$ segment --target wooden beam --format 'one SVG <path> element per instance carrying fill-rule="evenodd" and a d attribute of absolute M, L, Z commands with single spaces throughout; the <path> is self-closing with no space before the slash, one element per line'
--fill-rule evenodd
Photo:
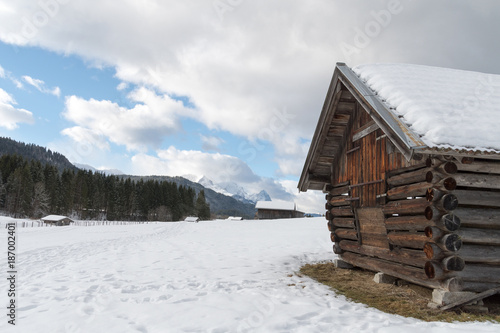
<path fill-rule="evenodd" d="M 380 128 L 373 120 L 361 127 L 356 131 L 354 132 L 352 141 L 354 142 L 370 134 Z"/>

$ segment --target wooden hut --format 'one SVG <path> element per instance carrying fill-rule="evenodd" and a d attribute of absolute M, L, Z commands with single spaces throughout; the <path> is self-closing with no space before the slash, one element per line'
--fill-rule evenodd
<path fill-rule="evenodd" d="M 74 222 L 73 220 L 65 216 L 54 215 L 50 215 L 42 218 L 41 219 L 44 223 L 53 225 L 58 226 L 65 226 L 69 225 Z"/>
<path fill-rule="evenodd" d="M 257 215 L 257 219 L 280 219 L 295 218 L 304 217 L 304 213 L 297 210 L 297 206 L 292 202 L 263 201 L 259 201 L 256 203 Z"/>
<path fill-rule="evenodd" d="M 360 66 L 352 69 L 342 63 L 337 63 L 298 186 L 300 191 L 319 190 L 326 194 L 326 217 L 334 252 L 344 261 L 355 266 L 379 272 L 427 287 L 449 291 L 466 291 L 481 292 L 500 286 L 500 76 L 423 66 L 386 64 Z"/>

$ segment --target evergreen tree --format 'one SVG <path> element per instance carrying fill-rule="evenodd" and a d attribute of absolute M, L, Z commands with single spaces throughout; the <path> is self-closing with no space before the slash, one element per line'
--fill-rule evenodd
<path fill-rule="evenodd" d="M 41 218 L 49 213 L 49 204 L 50 200 L 49 196 L 45 190 L 45 186 L 43 182 L 37 182 L 34 186 L 34 191 L 31 205 L 32 207 L 32 212 L 31 216 L 34 218 Z"/>
<path fill-rule="evenodd" d="M 211 215 L 210 208 L 209 204 L 206 202 L 204 190 L 201 190 L 198 195 L 196 202 L 196 210 L 198 217 L 202 220 L 209 220 Z"/>

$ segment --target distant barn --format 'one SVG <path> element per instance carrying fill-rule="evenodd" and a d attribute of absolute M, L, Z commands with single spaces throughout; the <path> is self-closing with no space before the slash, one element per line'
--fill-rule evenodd
<path fill-rule="evenodd" d="M 65 226 L 69 225 L 74 222 L 73 220 L 65 216 L 54 215 L 51 215 L 41 218 L 42 221 L 47 224 L 58 226 Z"/>
<path fill-rule="evenodd" d="M 199 222 L 200 218 L 199 220 L 199 217 L 189 216 L 191 217 L 186 217 L 184 221 L 187 222 L 197 222 L 195 223 Z"/>
<path fill-rule="evenodd" d="M 291 202 L 286 202 L 264 201 L 259 201 L 256 203 L 257 215 L 258 219 L 274 219 L 297 218 L 304 217 L 304 213 L 297 210 L 295 203 Z"/>
<path fill-rule="evenodd" d="M 425 66 L 394 64 L 367 65 L 352 69 L 340 62 L 336 67 L 312 141 L 298 186 L 300 191 L 319 190 L 326 194 L 326 216 L 335 252 L 345 262 L 438 290 L 483 292 L 500 285 L 500 76 Z"/>

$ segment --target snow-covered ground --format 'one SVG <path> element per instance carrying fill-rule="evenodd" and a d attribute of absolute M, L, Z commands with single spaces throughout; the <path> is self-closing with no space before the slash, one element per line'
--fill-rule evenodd
<path fill-rule="evenodd" d="M 324 218 L 265 221 L 226 221 L 191 223 L 170 223 L 83 227 L 17 228 L 18 305 L 16 327 L 7 324 L 7 230 L 0 228 L 0 300 L 4 313 L 0 317 L 0 332 L 108 332 L 214 332 L 403 332 L 500 332 L 500 324 L 488 323 L 429 323 L 387 314 L 347 300 L 311 279 L 294 275 L 302 264 L 334 259 Z M 0 222 L 6 223 L 7 218 L 0 218 Z"/>

